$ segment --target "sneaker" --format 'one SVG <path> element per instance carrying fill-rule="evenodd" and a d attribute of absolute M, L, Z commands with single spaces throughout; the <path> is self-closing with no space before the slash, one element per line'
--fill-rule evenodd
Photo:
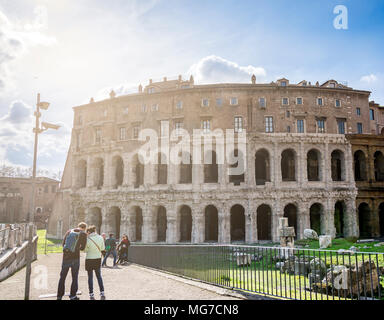
<path fill-rule="evenodd" d="M 62 300 L 62 297 L 59 297 L 58 295 L 57 300 Z"/>
<path fill-rule="evenodd" d="M 106 300 L 106 299 L 105 295 L 101 295 L 100 298 L 100 300 Z"/>
<path fill-rule="evenodd" d="M 94 293 L 90 294 L 90 300 L 95 300 L 94 294 L 92 294 Z"/>
<path fill-rule="evenodd" d="M 80 300 L 80 298 L 76 296 L 74 297 L 70 297 L 70 300 Z"/>

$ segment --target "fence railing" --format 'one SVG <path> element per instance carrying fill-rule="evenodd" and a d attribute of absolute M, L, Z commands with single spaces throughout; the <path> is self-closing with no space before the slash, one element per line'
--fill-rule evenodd
<path fill-rule="evenodd" d="M 0 224 L 0 255 L 6 251 L 7 249 L 11 249 L 22 245 L 23 241 L 28 240 L 28 224 L 25 223 L 21 224 L 14 224 L 10 225 Z M 33 236 L 36 235 L 36 226 L 34 226 L 33 232 Z"/>
<path fill-rule="evenodd" d="M 228 288 L 288 299 L 309 300 L 340 300 L 383 299 L 384 271 L 384 253 L 345 252 L 341 255 L 338 251 L 291 248 L 231 245 L 131 245 L 129 249 L 129 260 L 134 263 Z"/>

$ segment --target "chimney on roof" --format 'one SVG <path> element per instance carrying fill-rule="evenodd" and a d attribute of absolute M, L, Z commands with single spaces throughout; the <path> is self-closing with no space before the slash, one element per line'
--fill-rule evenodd
<path fill-rule="evenodd" d="M 193 85 L 194 83 L 194 78 L 192 74 L 190 77 L 190 81 L 189 79 L 190 83 L 191 84 Z"/>
<path fill-rule="evenodd" d="M 164 77 L 163 80 L 165 83 L 167 81 L 167 77 Z"/>
<path fill-rule="evenodd" d="M 112 91 L 111 89 L 110 96 L 111 100 L 113 98 L 115 98 L 116 94 L 113 89 Z"/>
<path fill-rule="evenodd" d="M 182 80 L 182 75 L 179 75 L 178 77 L 178 81 L 181 82 Z"/>
<path fill-rule="evenodd" d="M 90 103 L 94 103 L 94 98 L 92 97 L 91 96 Z"/>
<path fill-rule="evenodd" d="M 143 89 L 142 85 L 140 84 L 138 88 L 138 92 L 141 93 L 142 93 Z"/>
<path fill-rule="evenodd" d="M 149 84 L 152 84 L 152 79 L 149 79 Z"/>
<path fill-rule="evenodd" d="M 253 73 L 251 80 L 252 82 L 252 84 L 256 84 L 256 77 Z"/>

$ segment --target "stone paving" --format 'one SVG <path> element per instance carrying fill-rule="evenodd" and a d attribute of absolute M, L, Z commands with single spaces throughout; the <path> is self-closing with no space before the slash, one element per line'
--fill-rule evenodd
<path fill-rule="evenodd" d="M 105 289 L 106 298 L 110 300 L 188 300 L 192 299 L 203 300 L 227 300 L 240 299 L 245 298 L 240 295 L 232 294 L 228 296 L 229 290 L 224 289 L 194 281 L 188 280 L 175 276 L 138 266 L 138 265 L 131 264 L 126 266 L 119 266 L 118 269 L 108 268 L 103 268 L 102 273 Z M 62 254 L 50 254 L 48 255 L 39 255 L 37 260 L 32 264 L 31 285 L 30 299 L 37 300 L 41 295 L 56 294 L 61 264 Z M 25 271 L 25 267 L 11 277 L 0 283 L 0 300 L 15 300 L 24 299 Z M 83 300 L 89 300 L 88 289 L 87 274 L 84 267 L 84 254 L 82 254 L 79 278 L 79 289 L 82 293 L 79 297 Z M 66 282 L 66 293 L 70 290 L 71 277 L 69 272 Z M 95 297 L 99 300 L 99 291 L 96 279 L 94 278 Z M 108 259 L 108 265 L 112 265 L 112 259 Z M 49 301 L 56 297 L 44 298 Z M 62 299 L 68 299 L 67 296 Z"/>

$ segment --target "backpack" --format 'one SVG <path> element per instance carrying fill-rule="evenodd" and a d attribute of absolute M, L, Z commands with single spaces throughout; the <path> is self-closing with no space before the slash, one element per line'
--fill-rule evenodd
<path fill-rule="evenodd" d="M 75 252 L 76 246 L 80 236 L 80 232 L 76 232 L 73 230 L 72 229 L 68 235 L 67 235 L 65 243 L 63 249 L 64 252 L 69 252 L 73 253 Z"/>

